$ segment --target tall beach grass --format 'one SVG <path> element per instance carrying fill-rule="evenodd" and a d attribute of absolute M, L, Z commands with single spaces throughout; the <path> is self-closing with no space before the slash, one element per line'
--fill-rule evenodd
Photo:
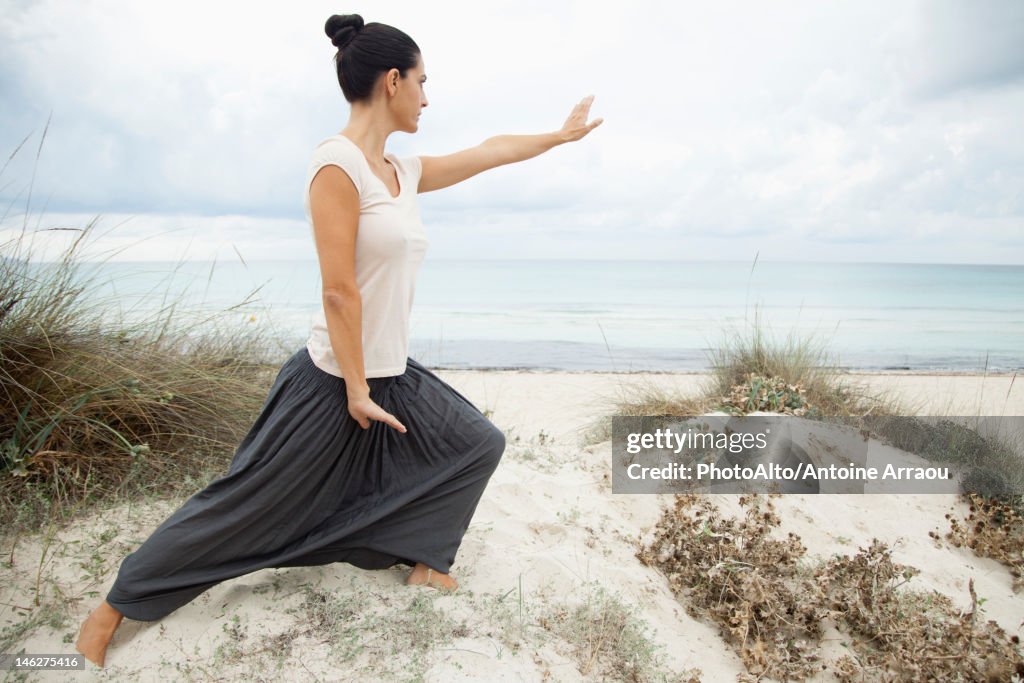
<path fill-rule="evenodd" d="M 6 533 L 36 528 L 45 520 L 67 520 L 76 510 L 127 496 L 181 494 L 224 468 L 261 406 L 280 350 L 263 325 L 237 322 L 248 301 L 213 314 L 196 315 L 176 301 L 167 302 L 154 312 L 128 319 L 97 277 L 103 268 L 85 267 L 84 255 L 97 237 L 97 219 L 80 228 L 31 229 L 29 200 L 22 214 L 12 215 L 13 202 L 0 220 L 0 522 Z M 54 230 L 69 238 L 58 259 L 45 261 L 39 255 L 41 238 L 56 237 Z M 102 255 L 101 262 L 118 255 L 116 251 Z"/>

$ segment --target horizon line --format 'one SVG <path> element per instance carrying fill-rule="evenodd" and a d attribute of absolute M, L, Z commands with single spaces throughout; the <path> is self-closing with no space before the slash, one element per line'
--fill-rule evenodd
<path fill-rule="evenodd" d="M 438 257 L 432 258 L 428 256 L 424 263 L 432 261 L 449 262 L 479 262 L 484 263 L 507 262 L 581 262 L 604 263 L 675 263 L 698 264 L 754 264 L 755 259 L 704 259 L 626 258 L 560 258 L 538 257 L 482 258 L 456 257 Z M 755 262 L 779 264 L 812 265 L 895 265 L 918 266 L 990 266 L 1015 268 L 1024 267 L 1024 263 L 958 262 L 857 261 L 811 260 L 774 259 L 758 257 Z M 235 259 L 98 259 L 78 258 L 76 263 L 122 263 L 127 264 L 150 263 L 233 263 Z M 318 259 L 314 258 L 247 258 L 244 263 L 256 262 L 261 263 L 302 262 L 316 264 Z M 41 260 L 36 263 L 58 264 L 62 260 Z"/>

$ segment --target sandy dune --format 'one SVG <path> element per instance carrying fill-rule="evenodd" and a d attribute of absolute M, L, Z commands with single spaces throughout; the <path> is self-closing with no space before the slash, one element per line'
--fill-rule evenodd
<path fill-rule="evenodd" d="M 537 623 L 557 605 L 581 600 L 599 584 L 636 609 L 673 671 L 700 667 L 703 681 L 731 681 L 745 669 L 713 624 L 693 619 L 672 595 L 663 576 L 634 557 L 637 540 L 649 534 L 669 496 L 611 494 L 611 443 L 581 446 L 581 437 L 595 417 L 608 414 L 624 386 L 642 379 L 683 394 L 695 391 L 703 375 L 440 371 L 440 375 L 477 404 L 508 434 L 508 449 L 479 506 L 452 572 L 463 588 L 452 596 L 402 584 L 406 569 L 365 572 L 349 565 L 265 570 L 220 584 L 159 623 L 124 621 L 108 652 L 106 669 L 28 675 L 27 680 L 363 680 L 368 679 L 447 681 L 558 681 L 603 680 L 596 666 L 583 675 L 579 658 L 563 637 Z M 967 581 L 972 578 L 987 615 L 1011 634 L 1024 635 L 1024 596 L 1012 593 L 1010 573 L 1001 564 L 929 538 L 928 531 L 947 532 L 944 513 L 965 511 L 954 495 L 783 496 L 774 500 L 786 530 L 800 535 L 811 557 L 853 553 L 876 537 L 895 547 L 894 560 L 922 570 L 912 583 L 917 589 L 935 589 L 968 606 Z M 67 605 L 67 622 L 61 626 L 37 625 L 14 648 L 31 653 L 71 653 L 79 622 L 109 587 L 121 558 L 177 506 L 170 501 L 140 506 L 123 506 L 97 513 L 56 534 L 47 546 L 44 536 L 7 541 L 3 549 L 14 566 L 4 566 L 4 628 L 26 621 L 25 613 L 10 606 L 30 606 L 38 580 L 45 600 Z M 851 374 L 850 378 L 872 391 L 889 389 L 909 399 L 926 401 L 923 414 L 1024 415 L 1024 383 L 1005 376 Z M 334 627 L 318 620 L 315 597 L 327 595 L 342 612 Z M 724 510 L 739 511 L 735 495 L 713 496 Z M 431 649 L 431 633 L 445 631 L 452 639 Z M 838 634 L 826 652 L 841 654 Z"/>

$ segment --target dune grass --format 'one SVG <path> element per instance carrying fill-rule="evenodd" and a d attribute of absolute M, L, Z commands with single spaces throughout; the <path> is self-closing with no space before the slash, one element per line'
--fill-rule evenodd
<path fill-rule="evenodd" d="M 96 235 L 96 220 L 81 228 L 66 229 L 72 238 L 57 261 L 39 259 L 37 241 L 44 231 L 29 229 L 27 217 L 19 227 L 6 214 L 0 224 L 0 524 L 7 534 L 38 528 L 46 521 L 65 521 L 88 506 L 143 495 L 180 495 L 225 469 L 233 451 L 256 415 L 272 378 L 274 343 L 262 325 L 231 323 L 245 303 L 204 317 L 194 315 L 175 300 L 153 313 L 128 321 L 114 301 L 99 294 L 103 284 L 95 267 L 84 268 L 83 253 Z"/>
<path fill-rule="evenodd" d="M 921 406 L 912 404 L 890 392 L 870 395 L 849 382 L 829 350 L 826 339 L 813 335 L 798 336 L 793 332 L 788 333 L 784 341 L 779 342 L 770 337 L 761 320 L 759 311 L 755 309 L 754 322 L 739 332 L 724 332 L 720 342 L 708 352 L 711 374 L 703 389 L 704 395 L 713 408 L 733 412 L 766 410 L 810 416 L 914 415 Z"/>
<path fill-rule="evenodd" d="M 619 384 L 616 395 L 608 398 L 616 416 L 694 416 L 718 411 L 735 414 L 767 411 L 819 419 L 828 417 L 861 418 L 872 416 L 916 415 L 922 406 L 890 392 L 870 394 L 850 381 L 829 352 L 826 340 L 813 335 L 798 336 L 791 331 L 781 343 L 769 335 L 755 307 L 754 322 L 739 331 L 722 332 L 720 341 L 705 353 L 710 370 L 696 394 L 682 394 L 665 390 L 649 379 L 631 380 Z M 583 438 L 583 446 L 611 439 L 611 420 L 605 414 L 594 420 Z"/>

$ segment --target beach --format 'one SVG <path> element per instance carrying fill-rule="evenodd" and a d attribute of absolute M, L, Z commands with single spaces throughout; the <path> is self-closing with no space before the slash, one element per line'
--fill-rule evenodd
<path fill-rule="evenodd" d="M 343 563 L 306 568 L 266 569 L 222 583 L 157 623 L 124 620 L 107 653 L 106 667 L 71 673 L 75 680 L 360 680 L 373 675 L 385 680 L 407 680 L 401 672 L 418 671 L 422 680 L 555 681 L 615 680 L 581 664 L 577 652 L 556 630 L 541 628 L 561 606 L 583 599 L 601 585 L 648 626 L 651 643 L 663 645 L 666 667 L 679 673 L 698 666 L 703 681 L 735 680 L 745 667 L 712 622 L 691 616 L 682 601 L 673 595 L 663 574 L 637 560 L 638 541 L 647 538 L 672 496 L 612 494 L 610 477 L 611 441 L 582 445 L 596 418 L 611 415 L 617 400 L 635 386 L 652 385 L 683 394 L 694 394 L 706 374 L 643 374 L 441 370 L 438 374 L 483 410 L 507 434 L 507 452 L 483 495 L 452 570 L 461 590 L 451 595 L 404 584 L 407 567 L 368 572 Z M 777 532 L 798 534 L 810 557 L 853 553 L 876 538 L 894 547 L 893 561 L 919 568 L 914 588 L 941 592 L 959 605 L 969 606 L 968 582 L 972 579 L 987 616 L 1011 634 L 1021 635 L 1024 596 L 1013 592 L 1006 566 L 929 536 L 949 531 L 946 513 L 966 515 L 966 505 L 954 495 L 788 495 L 773 499 L 782 523 Z M 76 627 L 112 583 L 120 560 L 182 501 L 161 501 L 94 511 L 66 529 L 7 541 L 4 547 L 14 566 L 5 567 L 5 628 L 24 619 L 9 606 L 31 604 L 37 583 L 47 595 L 63 595 L 70 619 L 60 628 L 37 625 L 17 646 L 26 653 L 72 653 Z M 872 391 L 890 391 L 909 400 L 925 400 L 923 414 L 1024 415 L 1024 388 L 1012 375 L 904 374 L 851 373 L 847 378 Z M 363 628 L 339 633 L 337 624 L 310 626 L 311 595 L 348 604 L 346 623 Z M 738 495 L 710 495 L 723 512 L 739 513 Z M 363 637 L 371 644 L 339 656 L 338 643 Z M 823 642 L 823 654 L 840 656 L 844 635 Z M 26 680 L 68 680 L 65 672 L 30 673 Z M 431 634 L 447 628 L 443 644 L 430 646 Z M 826 670 L 814 680 L 837 680 Z"/>
<path fill-rule="evenodd" d="M 466 3 L 443 13 L 414 2 L 389 3 L 384 16 L 336 15 L 315 4 L 243 15 L 207 2 L 160 15 L 152 4 L 11 3 L 0 27 L 6 145 L 0 242 L 0 662 L 4 681 L 526 683 L 1024 682 L 1024 204 L 1021 200 L 1024 3 L 623 4 L 616 7 Z M 78 669 L 9 668 L 11 656 Z M 386 418 L 362 433 L 349 412 Z M 653 65 L 687 64 L 667 85 Z M 626 14 L 653 21 L 628 29 Z"/>

